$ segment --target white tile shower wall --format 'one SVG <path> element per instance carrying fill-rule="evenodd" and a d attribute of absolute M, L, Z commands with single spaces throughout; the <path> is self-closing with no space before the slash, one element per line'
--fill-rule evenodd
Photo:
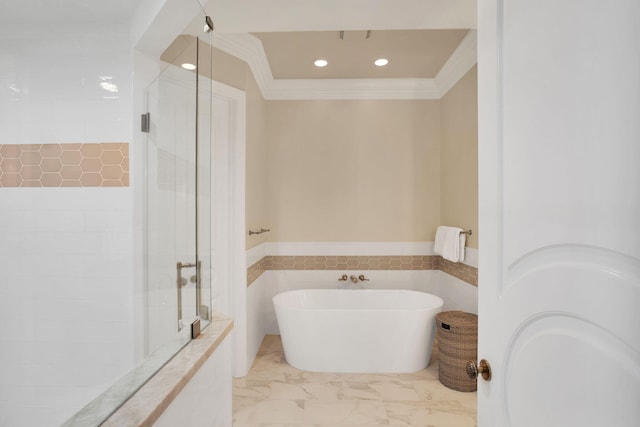
<path fill-rule="evenodd" d="M 132 367 L 134 362 L 133 345 L 132 240 L 131 233 L 132 223 L 130 189 L 125 188 L 103 189 L 70 188 L 66 189 L 34 189 L 4 188 L 0 194 L 3 206 L 0 217 L 0 269 L 3 273 L 0 282 L 0 337 L 3 350 L 0 357 L 0 425 L 58 425 Z"/>
<path fill-rule="evenodd" d="M 44 33 L 31 31 L 20 34 L 8 34 L 0 29 L 0 38 L 3 48 L 2 56 L 0 110 L 1 144 L 20 144 L 76 142 L 110 142 L 129 141 L 131 136 L 131 93 L 132 57 L 129 47 L 129 32 L 114 25 L 107 26 L 98 23 L 85 31 L 74 29 Z"/>
<path fill-rule="evenodd" d="M 1 188 L 0 196 L 0 347 L 0 426 L 58 426 L 131 367 L 134 361 L 133 346 L 133 197 L 131 188 Z M 131 141 L 131 94 L 132 56 L 126 26 L 92 23 L 83 30 L 72 25 L 39 31 L 10 32 L 0 28 L 2 66 L 0 72 L 0 144 L 15 144 Z"/>

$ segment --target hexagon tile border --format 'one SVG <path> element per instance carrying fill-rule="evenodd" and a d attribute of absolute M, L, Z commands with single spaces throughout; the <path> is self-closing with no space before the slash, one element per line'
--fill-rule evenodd
<path fill-rule="evenodd" d="M 129 143 L 64 143 L 62 144 L 16 144 L 0 145 L 0 187 L 129 187 Z"/>

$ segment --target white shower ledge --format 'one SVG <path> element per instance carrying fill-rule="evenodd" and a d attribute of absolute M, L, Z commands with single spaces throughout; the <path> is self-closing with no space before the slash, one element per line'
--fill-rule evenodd
<path fill-rule="evenodd" d="M 152 426 L 216 349 L 233 328 L 233 319 L 214 313 L 210 325 L 204 329 L 197 338 L 192 340 L 164 366 L 144 385 L 105 421 L 101 426 Z"/>

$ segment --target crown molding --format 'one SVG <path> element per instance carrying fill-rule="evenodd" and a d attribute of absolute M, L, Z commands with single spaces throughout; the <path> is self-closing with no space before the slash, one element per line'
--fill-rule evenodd
<path fill-rule="evenodd" d="M 435 83 L 434 79 L 276 79 L 263 93 L 265 99 L 276 100 L 304 100 L 308 99 L 337 100 L 362 99 L 439 99 L 440 92 Z"/>
<path fill-rule="evenodd" d="M 266 100 L 265 90 L 273 84 L 274 80 L 264 49 L 260 40 L 248 33 L 238 34 L 213 34 L 213 46 L 221 50 L 246 62 L 249 66 L 258 85 L 262 92 L 263 96 Z"/>
<path fill-rule="evenodd" d="M 440 91 L 440 97 L 444 96 L 477 62 L 477 30 L 470 30 L 462 41 L 443 66 L 435 78 L 436 84 Z"/>
<path fill-rule="evenodd" d="M 213 38 L 213 46 L 246 62 L 250 68 L 265 100 L 327 100 L 368 99 L 405 100 L 414 99 L 429 100 L 440 99 L 477 61 L 476 47 L 477 31 L 471 29 L 434 79 L 274 79 L 261 42 L 259 39 L 247 33 L 241 34 L 215 34 Z"/>

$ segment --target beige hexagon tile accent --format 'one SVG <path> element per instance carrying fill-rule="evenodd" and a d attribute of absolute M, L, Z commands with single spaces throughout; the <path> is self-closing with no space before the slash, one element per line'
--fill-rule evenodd
<path fill-rule="evenodd" d="M 116 166 L 103 166 L 100 172 L 103 178 L 107 180 L 117 180 L 121 179 L 123 173 L 122 168 L 118 165 Z"/>
<path fill-rule="evenodd" d="M 4 174 L 5 173 L 19 173 L 22 166 L 22 164 L 19 159 L 8 158 L 1 161 L 0 162 L 0 170 L 2 170 Z"/>
<path fill-rule="evenodd" d="M 101 154 L 103 149 L 102 144 L 83 144 L 80 148 L 80 152 L 84 158 L 95 158 L 100 157 Z"/>
<path fill-rule="evenodd" d="M 63 151 L 61 155 L 61 159 L 62 163 L 66 166 L 73 166 L 80 165 L 81 161 L 82 161 L 83 157 L 80 151 L 65 151 L 67 150 Z"/>
<path fill-rule="evenodd" d="M 98 171 L 100 171 L 103 165 L 99 158 L 83 158 L 80 163 L 80 166 L 83 172 L 88 173 L 92 173 Z"/>
<path fill-rule="evenodd" d="M 478 269 L 464 264 L 452 262 L 440 257 L 440 270 L 441 270 L 457 278 L 478 287 Z"/>
<path fill-rule="evenodd" d="M 104 151 L 100 157 L 100 158 L 105 165 L 120 165 L 124 157 L 122 152 L 120 151 Z"/>
<path fill-rule="evenodd" d="M 0 157 L 4 158 L 5 159 L 18 159 L 20 156 L 22 150 L 21 149 L 19 145 L 0 145 Z"/>
<path fill-rule="evenodd" d="M 96 187 L 100 186 L 103 180 L 102 176 L 100 173 L 92 172 L 83 172 L 83 173 L 80 178 L 83 184 L 83 186 L 88 187 Z"/>
<path fill-rule="evenodd" d="M 42 170 L 39 164 L 34 166 L 23 166 L 21 169 L 20 174 L 23 180 L 38 180 L 41 178 L 42 174 Z"/>
<path fill-rule="evenodd" d="M 62 149 L 60 145 L 58 144 L 44 144 L 40 150 L 40 154 L 41 154 L 43 158 L 47 159 L 48 158 L 59 158 L 62 153 Z"/>
<path fill-rule="evenodd" d="M 24 165 L 38 165 L 42 162 L 42 157 L 38 151 L 23 151 L 20 156 L 20 162 Z"/>
<path fill-rule="evenodd" d="M 59 187 L 62 182 L 62 178 L 60 174 L 58 173 L 44 173 L 40 179 L 42 183 L 43 187 Z"/>
<path fill-rule="evenodd" d="M 41 167 L 43 172 L 59 172 L 62 168 L 62 163 L 60 159 L 56 158 L 44 158 L 41 163 L 40 166 Z"/>
<path fill-rule="evenodd" d="M 101 145 L 104 151 L 105 150 L 121 150 L 122 148 L 123 143 L 102 143 Z"/>
<path fill-rule="evenodd" d="M 63 179 L 66 180 L 78 180 L 82 174 L 82 170 L 80 166 L 70 165 L 65 165 L 67 166 L 63 166 L 60 172 Z"/>
<path fill-rule="evenodd" d="M 247 286 L 251 285 L 264 271 L 273 270 L 397 270 L 442 270 L 474 286 L 478 284 L 478 269 L 464 264 L 450 262 L 439 256 L 265 256 L 247 269 Z"/>
<path fill-rule="evenodd" d="M 0 177 L 0 185 L 3 187 L 19 187 L 22 181 L 22 179 L 18 173 L 3 173 Z"/>
<path fill-rule="evenodd" d="M 129 187 L 129 143 L 63 143 L 61 144 L 0 144 L 0 187 Z"/>

